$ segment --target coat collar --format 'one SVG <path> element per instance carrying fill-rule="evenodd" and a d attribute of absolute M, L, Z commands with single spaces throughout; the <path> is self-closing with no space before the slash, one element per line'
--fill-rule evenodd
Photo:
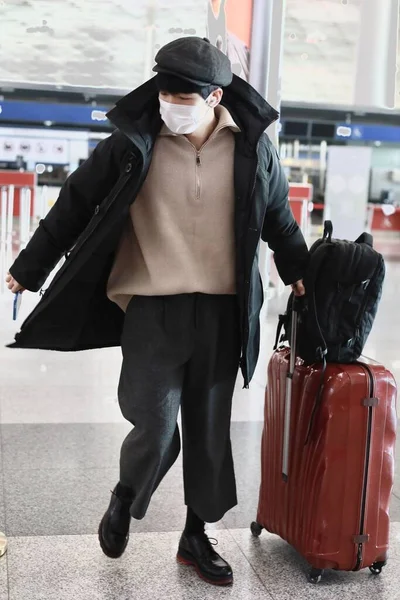
<path fill-rule="evenodd" d="M 117 102 L 115 107 L 107 113 L 108 119 L 137 146 L 145 158 L 151 152 L 154 142 L 162 127 L 162 122 L 159 112 L 158 92 L 154 77 L 130 93 Z M 250 149 L 254 151 L 263 132 L 279 117 L 279 113 L 268 104 L 255 89 L 242 79 L 234 75 L 232 84 L 225 89 L 221 105 L 226 107 L 243 134 Z"/>

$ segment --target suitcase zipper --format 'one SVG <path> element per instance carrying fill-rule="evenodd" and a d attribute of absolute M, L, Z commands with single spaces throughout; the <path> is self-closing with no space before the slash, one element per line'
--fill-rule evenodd
<path fill-rule="evenodd" d="M 368 486 L 372 435 L 373 413 L 373 407 L 371 404 L 368 409 L 367 437 L 366 448 L 364 474 L 364 479 L 361 506 L 360 531 L 360 539 L 364 539 L 363 541 L 358 543 L 357 562 L 354 571 L 360 570 L 362 564 L 364 544 L 368 541 L 368 535 L 365 534 L 365 527 L 366 509 Z M 362 365 L 366 372 L 369 380 L 370 399 L 374 399 L 374 379 L 370 370 L 366 365 Z"/>

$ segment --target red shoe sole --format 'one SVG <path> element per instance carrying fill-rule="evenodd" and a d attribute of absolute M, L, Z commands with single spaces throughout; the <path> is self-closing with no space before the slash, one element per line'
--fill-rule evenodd
<path fill-rule="evenodd" d="M 218 580 L 212 580 L 207 578 L 199 569 L 197 564 L 193 561 L 188 560 L 177 554 L 177 562 L 185 566 L 189 566 L 194 567 L 198 576 L 204 581 L 210 584 L 218 586 L 227 586 L 233 584 L 233 578 L 224 579 Z"/>

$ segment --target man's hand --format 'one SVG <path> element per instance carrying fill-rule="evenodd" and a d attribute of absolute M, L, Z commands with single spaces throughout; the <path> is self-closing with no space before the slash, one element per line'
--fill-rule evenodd
<path fill-rule="evenodd" d="M 306 292 L 305 289 L 304 285 L 303 280 L 299 280 L 291 286 L 295 296 L 299 297 L 304 296 Z"/>
<path fill-rule="evenodd" d="M 20 292 L 24 292 L 25 290 L 12 276 L 9 272 L 6 277 L 6 283 L 9 290 L 14 293 Z"/>

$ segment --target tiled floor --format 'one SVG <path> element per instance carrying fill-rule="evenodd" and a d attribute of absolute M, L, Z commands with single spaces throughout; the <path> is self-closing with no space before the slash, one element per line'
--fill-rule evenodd
<path fill-rule="evenodd" d="M 175 552 L 185 516 L 180 460 L 176 464 L 155 495 L 146 520 L 132 523 L 132 539 L 125 556 L 120 561 L 112 561 L 101 555 L 96 536 L 98 522 L 109 500 L 109 491 L 117 479 L 119 446 L 129 428 L 120 415 L 116 398 L 120 353 L 116 349 L 80 354 L 63 354 L 5 349 L 4 344 L 12 339 L 15 327 L 11 320 L 11 299 L 0 296 L 0 405 L 1 427 L 0 527 L 9 537 L 8 555 L 0 560 L 0 600 L 125 600 L 139 598 L 201 600 L 211 598 L 297 600 L 303 599 L 330 600 L 338 596 L 342 599 L 400 600 L 400 476 L 396 481 L 392 504 L 392 546 L 390 563 L 382 576 L 377 578 L 366 572 L 354 574 L 328 573 L 319 587 L 309 586 L 305 577 L 307 566 L 285 542 L 264 532 L 260 539 L 252 538 L 248 526 L 256 515 L 259 482 L 260 452 L 266 365 L 274 334 L 277 313 L 284 306 L 284 298 L 270 303 L 263 344 L 264 350 L 251 390 L 242 390 L 239 379 L 234 403 L 232 435 L 238 482 L 239 505 L 210 529 L 218 539 L 221 552 L 234 566 L 235 580 L 233 588 L 216 589 L 200 581 L 193 571 L 175 563 Z M 390 244 L 387 280 L 381 307 L 366 353 L 388 365 L 400 381 L 400 327 L 397 320 L 400 286 L 399 242 Z M 35 302 L 34 297 L 24 296 L 21 320 Z"/>

